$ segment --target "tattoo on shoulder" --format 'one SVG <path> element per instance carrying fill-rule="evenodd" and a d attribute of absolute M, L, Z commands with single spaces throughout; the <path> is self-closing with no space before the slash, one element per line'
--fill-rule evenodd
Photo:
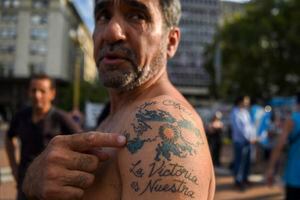
<path fill-rule="evenodd" d="M 172 107 L 177 109 L 186 114 L 191 115 L 192 115 L 192 113 L 184 108 L 180 103 L 173 101 L 175 100 L 168 99 L 163 101 L 163 105 L 168 106 L 172 106 Z"/>
<path fill-rule="evenodd" d="M 168 192 L 173 193 L 180 193 L 190 198 L 195 199 L 195 192 L 191 189 L 190 185 L 194 185 L 198 186 L 199 185 L 197 176 L 194 175 L 192 171 L 189 170 L 183 166 L 176 163 L 162 161 L 160 162 L 155 162 L 151 163 L 148 167 L 144 168 L 142 166 L 142 162 L 140 159 L 138 162 L 132 163 L 129 172 L 135 176 L 136 180 L 132 182 L 130 186 L 134 192 L 135 192 L 140 196 L 147 192 L 153 193 L 157 192 L 158 193 Z M 139 180 L 143 178 L 147 178 L 147 181 L 145 185 L 141 185 Z M 167 181 L 166 180 L 167 177 L 172 178 Z"/>
<path fill-rule="evenodd" d="M 164 110 L 164 107 L 171 106 L 189 115 L 189 112 L 182 106 L 178 103 L 172 100 L 166 100 L 161 103 L 155 101 L 151 102 L 147 102 L 138 108 L 138 110 L 135 116 L 137 120 L 131 124 L 134 132 L 134 137 L 131 137 L 129 133 L 125 132 L 124 134 L 127 138 L 127 148 L 131 154 L 135 154 L 141 149 L 142 149 L 145 143 L 158 142 L 156 149 L 156 153 L 154 156 L 154 161 L 160 161 L 161 159 L 165 159 L 171 162 L 171 157 L 174 156 L 181 158 L 185 158 L 189 155 L 196 155 L 196 148 L 203 144 L 203 139 L 201 135 L 200 130 L 197 128 L 192 120 L 188 120 L 181 116 L 176 118 L 171 113 Z M 147 131 L 152 130 L 152 126 L 154 122 L 159 122 L 161 124 L 158 129 L 158 132 L 154 137 L 153 134 L 147 136 Z M 192 141 L 187 139 L 183 133 L 183 132 L 188 133 L 193 135 L 196 139 Z M 161 109 L 158 109 L 150 108 L 154 105 L 159 105 Z"/>

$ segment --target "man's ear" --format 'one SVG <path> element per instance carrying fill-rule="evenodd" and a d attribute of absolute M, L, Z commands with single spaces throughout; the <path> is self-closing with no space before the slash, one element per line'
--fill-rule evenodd
<path fill-rule="evenodd" d="M 54 100 L 56 96 L 56 90 L 57 89 L 53 88 L 51 90 L 51 101 L 55 101 Z"/>
<path fill-rule="evenodd" d="M 168 39 L 167 53 L 167 57 L 168 59 L 172 58 L 175 54 L 177 50 L 179 43 L 181 35 L 179 27 L 172 27 L 169 32 Z"/>

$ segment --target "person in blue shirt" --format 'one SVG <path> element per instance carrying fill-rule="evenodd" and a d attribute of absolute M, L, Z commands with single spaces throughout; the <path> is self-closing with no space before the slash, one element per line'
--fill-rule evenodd
<path fill-rule="evenodd" d="M 300 198 L 300 138 L 300 91 L 297 95 L 297 110 L 290 115 L 286 120 L 281 134 L 277 144 L 272 153 L 268 169 L 266 173 L 266 178 L 269 185 L 272 185 L 274 181 L 274 177 L 275 173 L 276 163 L 280 157 L 281 153 L 283 149 L 286 145 L 288 146 L 287 157 L 284 173 L 285 190 L 286 194 L 286 200 L 299 200 Z"/>
<path fill-rule="evenodd" d="M 255 142 L 256 136 L 255 129 L 251 120 L 250 115 L 248 110 L 249 104 L 249 97 L 245 96 L 241 96 L 236 99 L 234 107 L 231 113 L 231 119 L 232 135 L 234 150 L 234 159 L 233 170 L 235 185 L 241 190 L 245 189 L 248 182 L 248 177 L 250 170 L 250 166 L 251 144 Z"/>

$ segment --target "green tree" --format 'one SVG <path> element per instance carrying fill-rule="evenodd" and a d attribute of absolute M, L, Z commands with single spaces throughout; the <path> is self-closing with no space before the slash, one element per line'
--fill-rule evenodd
<path fill-rule="evenodd" d="M 106 89 L 97 81 L 94 83 L 90 83 L 86 81 L 81 81 L 80 88 L 80 110 L 82 111 L 84 110 L 85 102 L 90 101 L 90 102 L 101 103 L 106 103 L 108 100 L 108 94 Z M 68 84 L 58 89 L 57 102 L 58 107 L 62 108 L 62 109 L 70 111 L 73 107 L 73 86 L 72 84 Z"/>
<path fill-rule="evenodd" d="M 234 97 L 240 94 L 247 94 L 258 97 L 267 98 L 274 95 L 289 95 L 293 94 L 299 89 L 300 83 L 300 14 L 300 0 L 252 0 L 246 7 L 245 13 L 226 23 L 221 27 L 214 43 L 208 47 L 205 54 L 206 58 L 205 67 L 215 82 L 215 78 L 214 59 L 217 46 L 220 47 L 222 54 L 222 80 L 220 85 L 212 84 L 212 93 L 217 96 L 222 97 Z"/>

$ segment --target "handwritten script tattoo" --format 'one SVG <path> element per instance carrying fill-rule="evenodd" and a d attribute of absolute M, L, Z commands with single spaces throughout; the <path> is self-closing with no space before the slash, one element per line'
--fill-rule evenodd
<path fill-rule="evenodd" d="M 143 178 L 144 176 L 148 178 L 148 182 L 144 188 L 140 188 L 138 181 L 131 182 L 132 189 L 140 195 L 143 195 L 146 191 L 151 193 L 156 192 L 162 192 L 181 193 L 190 198 L 195 198 L 195 192 L 189 187 L 188 183 L 191 183 L 195 185 L 199 185 L 197 177 L 193 173 L 193 172 L 187 169 L 183 166 L 176 163 L 166 163 L 165 161 L 159 162 L 154 162 L 149 165 L 149 169 L 146 174 L 144 169 L 140 166 L 142 162 L 141 159 L 135 163 L 132 163 L 132 167 L 130 169 L 130 173 L 132 173 L 135 177 L 139 178 Z M 164 178 L 171 177 L 171 182 L 169 178 L 167 184 Z"/>
<path fill-rule="evenodd" d="M 137 162 L 132 164 L 132 168 L 131 166 L 130 171 L 132 173 L 137 177 L 143 177 L 144 173 L 144 170 L 142 168 L 138 168 L 139 164 L 140 166 L 141 160 L 140 160 Z"/>
<path fill-rule="evenodd" d="M 203 144 L 203 140 L 199 130 L 192 121 L 183 118 L 177 119 L 169 112 L 165 111 L 161 109 L 151 109 L 151 106 L 160 104 L 154 101 L 152 102 L 147 102 L 141 106 L 140 106 L 136 115 L 136 121 L 132 125 L 135 134 L 133 138 L 131 138 L 129 133 L 125 132 L 127 139 L 127 148 L 131 154 L 135 154 L 143 147 L 145 143 L 159 142 L 156 147 L 156 154 L 154 159 L 159 162 L 163 158 L 170 161 L 172 155 L 181 158 L 185 158 L 189 155 L 196 155 L 196 149 L 199 145 Z M 158 134 L 156 136 L 150 135 L 146 135 L 147 131 L 152 130 L 152 126 L 151 125 L 156 122 L 158 122 L 161 124 L 158 130 Z M 184 109 L 180 104 L 170 100 L 166 101 L 159 106 L 162 108 L 167 105 L 174 106 L 179 109 L 184 110 Z M 189 141 L 184 137 L 183 132 L 187 132 L 196 136 L 196 141 Z"/>
<path fill-rule="evenodd" d="M 168 106 L 172 106 L 172 107 L 177 109 L 185 113 L 185 114 L 192 115 L 191 112 L 190 112 L 184 108 L 181 104 L 172 100 L 168 99 L 169 100 L 164 100 L 163 103 L 163 105 Z"/>

